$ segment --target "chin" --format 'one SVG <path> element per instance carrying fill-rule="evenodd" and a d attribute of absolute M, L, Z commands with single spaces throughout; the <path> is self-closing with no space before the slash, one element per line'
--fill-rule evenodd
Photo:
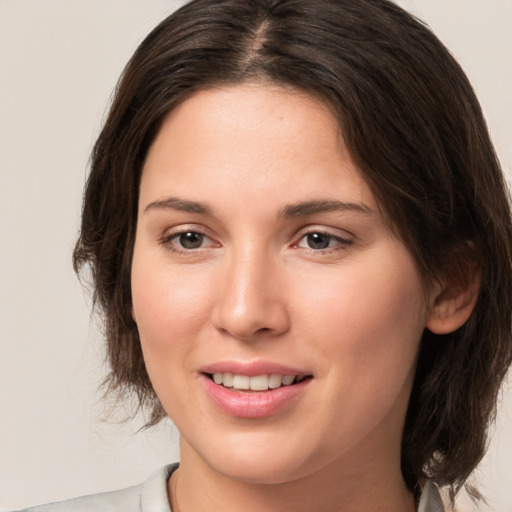
<path fill-rule="evenodd" d="M 191 448 L 199 458 L 216 473 L 230 479 L 244 483 L 266 485 L 275 485 L 298 480 L 322 468 L 331 462 L 326 450 L 319 450 L 311 447 L 309 455 L 296 449 L 299 445 L 291 439 L 283 439 L 281 435 L 276 437 L 275 431 L 271 437 L 263 435 L 238 435 L 231 433 L 227 439 L 218 439 L 215 447 L 209 446 Z"/>
<path fill-rule="evenodd" d="M 249 484 L 262 485 L 276 485 L 294 481 L 306 476 L 307 472 L 301 473 L 300 468 L 305 467 L 297 464 L 296 460 L 292 462 L 282 460 L 276 461 L 275 457 L 265 460 L 252 461 L 250 460 L 244 460 L 216 461 L 212 467 L 218 473 L 229 479 Z"/>

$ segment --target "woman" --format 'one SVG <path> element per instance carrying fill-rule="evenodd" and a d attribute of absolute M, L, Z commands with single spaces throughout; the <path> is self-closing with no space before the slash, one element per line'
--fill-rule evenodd
<path fill-rule="evenodd" d="M 483 455 L 487 428 L 499 388 L 511 359 L 511 239 L 509 202 L 477 99 L 460 67 L 428 29 L 386 0 L 237 0 L 221 1 L 195 0 L 173 14 L 144 40 L 125 70 L 105 126 L 95 146 L 84 202 L 81 234 L 75 250 L 75 267 L 91 267 L 97 302 L 105 315 L 112 393 L 137 393 L 141 406 L 151 410 L 151 425 L 169 415 L 182 435 L 180 465 L 166 468 L 144 486 L 49 506 L 40 510 L 164 510 L 200 512 L 221 507 L 228 510 L 411 511 L 441 510 L 435 483 L 457 492 Z"/>

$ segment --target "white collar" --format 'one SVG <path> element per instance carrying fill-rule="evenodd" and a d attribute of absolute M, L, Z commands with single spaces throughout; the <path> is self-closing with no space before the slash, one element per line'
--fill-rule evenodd
<path fill-rule="evenodd" d="M 422 491 L 417 512 L 445 512 L 441 497 L 437 485 L 430 480 L 427 480 L 422 490 Z"/>

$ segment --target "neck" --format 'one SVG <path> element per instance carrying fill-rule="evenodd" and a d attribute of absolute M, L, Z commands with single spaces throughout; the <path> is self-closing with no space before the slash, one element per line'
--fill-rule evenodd
<path fill-rule="evenodd" d="M 349 455 L 340 460 L 335 460 L 328 466 L 292 481 L 274 484 L 245 482 L 218 472 L 199 457 L 186 442 L 181 441 L 181 466 L 173 475 L 169 483 L 169 493 L 173 512 L 204 512 L 213 510 L 255 512 L 287 512 L 292 509 L 296 512 L 331 512 L 335 511 L 352 512 L 413 512 L 415 508 L 413 496 L 407 489 L 401 475 L 399 460 L 383 457 L 379 460 L 372 459 L 364 460 L 351 460 Z"/>

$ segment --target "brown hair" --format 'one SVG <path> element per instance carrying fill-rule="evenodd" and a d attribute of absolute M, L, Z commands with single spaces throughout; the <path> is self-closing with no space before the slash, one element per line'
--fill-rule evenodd
<path fill-rule="evenodd" d="M 426 331 L 421 344 L 416 377 L 409 404 L 402 444 L 402 472 L 411 491 L 427 475 L 458 490 L 485 452 L 487 427 L 493 416 L 497 394 L 512 357 L 511 329 L 512 295 L 511 248 L 512 237 L 509 203 L 499 166 L 478 101 L 463 71 L 438 39 L 420 22 L 388 0 L 194 0 L 171 15 L 148 35 L 129 62 L 120 81 L 106 122 L 94 148 L 90 175 L 86 187 L 80 236 L 73 257 L 77 272 L 87 263 L 91 269 L 96 303 L 104 316 L 110 368 L 109 390 L 124 395 L 135 392 L 141 405 L 149 408 L 152 415 L 148 424 L 157 423 L 164 414 L 145 369 L 137 329 L 131 314 L 130 271 L 137 215 L 138 189 L 145 156 L 165 115 L 194 91 L 218 85 L 255 81 L 268 81 L 301 89 L 325 101 L 337 117 L 348 149 L 399 237 L 407 244 L 426 280 L 441 278 L 464 281 L 476 264 L 482 276 L 478 302 L 468 322 L 455 332 L 442 336 Z"/>

